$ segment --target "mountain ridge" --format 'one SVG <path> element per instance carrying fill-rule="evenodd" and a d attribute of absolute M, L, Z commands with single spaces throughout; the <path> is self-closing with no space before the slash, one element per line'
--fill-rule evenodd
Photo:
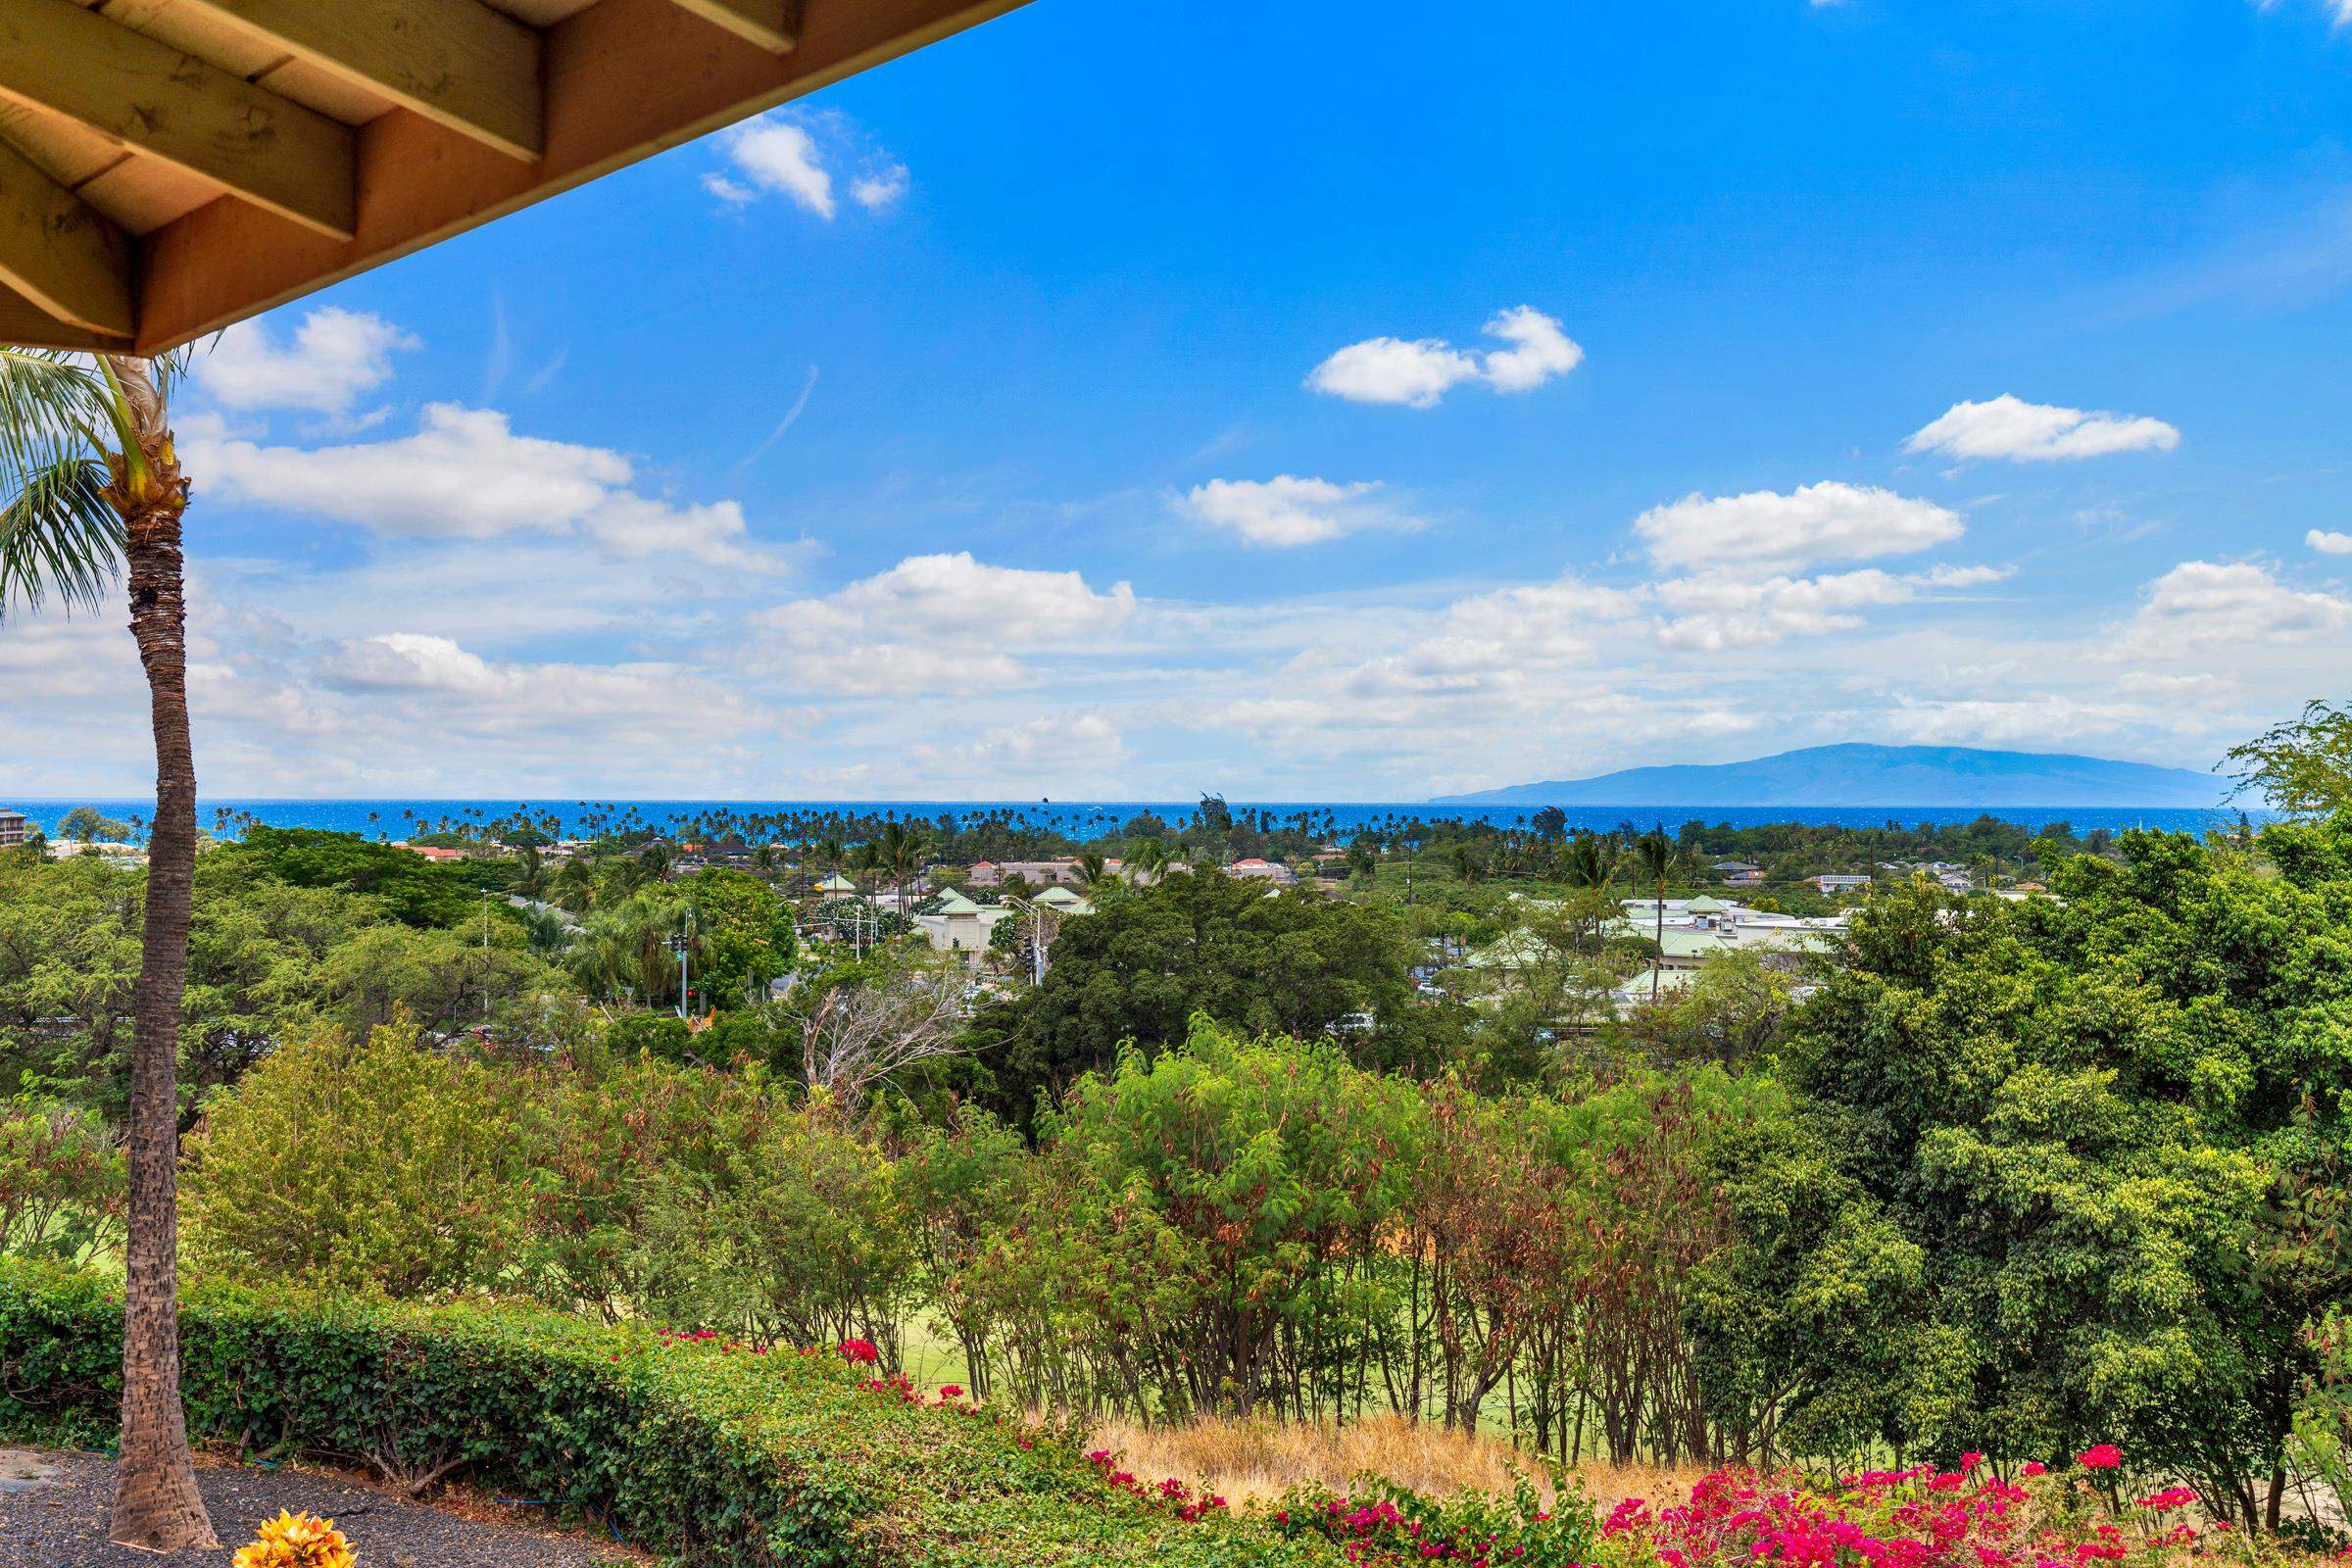
<path fill-rule="evenodd" d="M 2135 807 L 2180 808 L 2218 807 L 2228 784 L 2211 773 L 2079 755 L 1957 747 L 1844 743 L 1806 748 L 1726 763 L 1656 765 L 1435 797 L 1430 805 L 1851 808 L 1855 807 L 1985 808 Z"/>

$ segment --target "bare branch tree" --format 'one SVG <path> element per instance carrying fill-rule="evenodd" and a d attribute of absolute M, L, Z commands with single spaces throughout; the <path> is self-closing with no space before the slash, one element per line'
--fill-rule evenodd
<path fill-rule="evenodd" d="M 836 986 L 808 1016 L 803 1028 L 804 1076 L 810 1089 L 826 1088 L 845 1109 L 855 1108 L 870 1087 L 916 1063 L 962 1054 L 963 970 L 959 963 L 910 963 L 855 984 Z"/>

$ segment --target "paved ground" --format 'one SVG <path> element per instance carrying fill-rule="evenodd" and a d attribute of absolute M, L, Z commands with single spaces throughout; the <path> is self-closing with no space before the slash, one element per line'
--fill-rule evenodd
<path fill-rule="evenodd" d="M 111 1545 L 105 1539 L 113 1486 L 112 1462 L 104 1456 L 0 1450 L 0 1568 L 227 1568 L 236 1546 L 251 1539 L 253 1527 L 284 1508 L 332 1517 L 349 1538 L 364 1568 L 592 1568 L 644 1560 L 597 1540 L 548 1535 L 511 1523 L 494 1523 L 395 1497 L 314 1471 L 283 1469 L 273 1471 L 227 1464 L 200 1467 L 199 1482 L 217 1532 L 227 1544 L 221 1551 L 158 1555 Z"/>

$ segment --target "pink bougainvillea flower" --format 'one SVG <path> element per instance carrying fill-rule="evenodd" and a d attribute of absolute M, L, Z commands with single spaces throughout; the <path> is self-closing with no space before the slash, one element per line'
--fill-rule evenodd
<path fill-rule="evenodd" d="M 2120 1448 L 2111 1444 L 2102 1444 L 2086 1449 L 2076 1456 L 2079 1464 L 2089 1469 L 2115 1469 L 2121 1466 L 2122 1456 Z"/>
<path fill-rule="evenodd" d="M 878 1349 L 871 1342 L 859 1339 L 851 1339 L 840 1343 L 839 1352 L 845 1359 L 858 1364 L 874 1364 L 878 1359 Z"/>
<path fill-rule="evenodd" d="M 2183 1487 L 2174 1487 L 2135 1500 L 2137 1506 L 2157 1511 L 2168 1511 L 2185 1506 L 2195 1501 L 2198 1495 L 2193 1490 Z"/>
<path fill-rule="evenodd" d="M 2021 1476 L 2028 1478 L 2036 1477 L 2047 1473 L 2047 1466 L 2037 1460 L 2029 1460 L 2021 1468 Z"/>

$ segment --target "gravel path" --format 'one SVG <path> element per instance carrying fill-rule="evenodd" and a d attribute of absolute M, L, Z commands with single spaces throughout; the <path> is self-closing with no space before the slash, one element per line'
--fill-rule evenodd
<path fill-rule="evenodd" d="M 250 1540 L 254 1527 L 282 1508 L 333 1518 L 351 1541 L 363 1568 L 592 1568 L 649 1561 L 605 1543 L 482 1521 L 378 1493 L 315 1471 L 200 1464 L 199 1484 L 224 1550 L 159 1555 L 113 1545 L 105 1538 L 113 1487 L 113 1461 L 99 1455 L 0 1453 L 0 1568 L 228 1568 L 235 1547 Z"/>

